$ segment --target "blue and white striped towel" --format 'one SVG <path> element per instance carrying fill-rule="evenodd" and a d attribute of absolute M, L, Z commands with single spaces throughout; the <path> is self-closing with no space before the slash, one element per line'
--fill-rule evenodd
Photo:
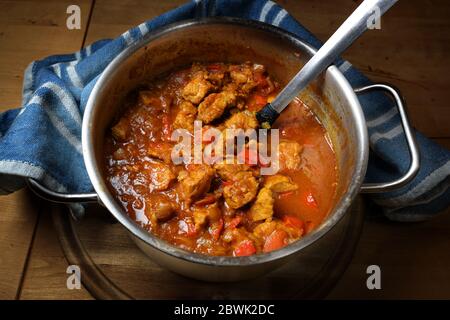
<path fill-rule="evenodd" d="M 93 191 L 84 166 L 81 145 L 81 123 L 86 102 L 97 79 L 109 62 L 126 47 L 158 27 L 180 20 L 206 16 L 231 16 L 264 21 L 288 30 L 315 47 L 320 47 L 321 43 L 282 8 L 273 2 L 265 0 L 230 0 L 204 1 L 196 0 L 127 31 L 116 39 L 99 41 L 74 54 L 53 56 L 31 63 L 25 73 L 22 108 L 8 111 L 0 115 L 0 190 L 4 193 L 10 193 L 23 186 L 25 176 L 35 178 L 51 189 L 62 192 L 82 192 Z M 417 133 L 422 157 L 421 170 L 415 179 L 401 190 L 374 196 L 374 200 L 381 205 L 389 218 L 401 221 L 417 221 L 427 219 L 448 206 L 450 201 L 450 152 Z M 393 104 L 384 94 L 375 92 L 359 97 L 368 123 L 372 153 L 366 181 L 385 181 L 393 179 L 406 171 L 409 165 L 409 156 L 399 117 Z M 345 61 L 339 61 L 338 66 L 354 87 L 370 84 L 369 80 Z"/>

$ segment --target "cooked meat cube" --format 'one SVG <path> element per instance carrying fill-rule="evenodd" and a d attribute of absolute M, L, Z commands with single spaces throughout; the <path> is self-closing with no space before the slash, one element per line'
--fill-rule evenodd
<path fill-rule="evenodd" d="M 161 107 L 161 101 L 156 94 L 150 91 L 142 90 L 140 91 L 139 92 L 139 101 L 140 103 L 148 106 Z"/>
<path fill-rule="evenodd" d="M 216 202 L 212 204 L 207 206 L 203 206 L 195 207 L 193 210 L 193 216 L 195 224 L 196 229 L 198 229 L 204 226 L 208 221 L 211 222 L 217 221 L 221 216 L 221 211 L 217 203 L 218 202 Z"/>
<path fill-rule="evenodd" d="M 287 169 L 292 170 L 296 170 L 300 168 L 301 160 L 301 155 L 302 147 L 298 142 L 285 140 L 279 142 L 278 157 L 280 170 Z"/>
<path fill-rule="evenodd" d="M 280 193 L 285 192 L 293 191 L 298 189 L 298 188 L 297 184 L 293 183 L 290 179 L 289 177 L 283 175 L 277 174 L 278 175 L 269 176 L 266 178 L 264 186 L 270 189 L 274 192 Z"/>
<path fill-rule="evenodd" d="M 121 118 L 117 124 L 112 127 L 112 134 L 114 138 L 118 141 L 124 141 L 126 140 L 129 128 L 129 127 L 125 118 Z"/>
<path fill-rule="evenodd" d="M 156 162 L 149 162 L 144 165 L 145 170 L 145 174 L 150 178 L 150 192 L 156 191 L 160 191 L 165 190 L 169 188 L 170 184 L 176 177 L 172 171 L 169 165 L 164 163 L 154 161 Z"/>
<path fill-rule="evenodd" d="M 197 108 L 190 102 L 186 101 L 183 101 L 180 105 L 179 110 L 177 114 L 173 123 L 173 128 L 176 129 L 182 128 L 192 132 L 194 128 L 194 123 L 197 112 Z"/>
<path fill-rule="evenodd" d="M 243 171 L 248 171 L 251 169 L 249 165 L 245 164 L 238 164 L 236 159 L 234 157 L 234 159 L 233 163 L 227 163 L 224 161 L 218 162 L 214 164 L 214 168 L 221 179 L 225 181 L 232 181 L 235 177 L 238 172 Z"/>
<path fill-rule="evenodd" d="M 227 74 L 227 67 L 223 64 L 212 64 L 207 66 L 207 79 L 216 85 L 222 85 L 225 78 L 226 72 Z"/>
<path fill-rule="evenodd" d="M 242 171 L 237 173 L 233 178 L 230 185 L 226 185 L 223 190 L 223 195 L 226 202 L 231 208 L 236 209 L 241 207 L 253 200 L 255 198 L 258 188 L 258 183 L 256 179 L 251 172 L 247 171 Z"/>
<path fill-rule="evenodd" d="M 223 86 L 223 91 L 229 92 L 234 94 L 236 98 L 236 104 L 235 102 L 236 111 L 243 109 L 245 107 L 245 103 L 247 94 L 240 91 L 238 85 L 232 82 L 229 82 Z M 233 113 L 234 109 L 230 110 L 230 113 Z"/>
<path fill-rule="evenodd" d="M 226 128 L 237 129 L 245 129 L 243 130 L 252 129 L 256 129 L 258 126 L 258 121 L 256 117 L 255 113 L 248 111 L 241 111 L 243 112 L 238 112 L 234 114 L 228 119 L 225 122 L 225 126 Z"/>
<path fill-rule="evenodd" d="M 171 201 L 167 196 L 160 194 L 155 194 L 146 198 L 145 215 L 152 221 L 163 222 L 168 220 L 173 217 L 176 212 L 176 209 Z"/>
<path fill-rule="evenodd" d="M 213 93 L 207 96 L 203 102 L 199 105 L 198 110 L 198 119 L 202 121 L 207 124 L 211 122 L 215 119 L 220 117 L 224 113 L 225 109 L 235 104 L 236 100 L 236 96 L 231 92 L 227 91 L 223 91 L 219 93 Z"/>
<path fill-rule="evenodd" d="M 241 228 L 226 228 L 224 232 L 222 237 L 223 241 L 228 242 L 239 243 L 246 240 L 249 240 L 251 234 L 243 228 L 239 227 Z"/>
<path fill-rule="evenodd" d="M 252 65 L 249 64 L 246 64 L 242 65 L 234 66 L 230 67 L 230 76 L 232 80 L 239 88 L 241 90 L 246 93 L 250 92 L 257 84 L 258 83 L 254 80 L 253 73 L 253 69 Z"/>
<path fill-rule="evenodd" d="M 161 141 L 159 142 L 150 143 L 147 149 L 147 154 L 152 157 L 156 159 L 162 160 L 164 163 L 168 164 L 172 163 L 171 157 L 171 153 L 173 145 L 170 143 Z"/>
<path fill-rule="evenodd" d="M 223 83 L 225 76 L 225 72 L 223 71 L 217 71 L 213 72 L 209 72 L 207 78 L 209 81 L 216 85 L 220 85 Z"/>
<path fill-rule="evenodd" d="M 269 219 L 273 216 L 273 208 L 274 200 L 272 191 L 269 188 L 263 187 L 259 192 L 255 201 L 251 207 L 249 211 L 250 216 L 253 221 L 257 221 Z"/>
<path fill-rule="evenodd" d="M 201 72 L 204 74 L 204 78 L 211 82 L 213 84 L 217 86 L 218 86 L 222 85 L 226 75 L 228 71 L 228 67 L 226 64 L 220 63 L 214 63 L 207 65 L 203 65 L 198 63 L 194 63 L 191 68 L 192 72 L 195 73 Z"/>
<path fill-rule="evenodd" d="M 214 169 L 207 165 L 189 165 L 189 170 L 182 170 L 178 176 L 178 180 L 180 183 L 181 192 L 186 200 L 190 200 L 195 198 L 205 193 L 209 190 L 214 174 Z"/>
<path fill-rule="evenodd" d="M 265 221 L 256 226 L 253 230 L 253 233 L 255 236 L 264 240 L 275 230 L 277 226 L 277 222 L 273 221 Z"/>
<path fill-rule="evenodd" d="M 125 160 L 127 155 L 124 149 L 122 148 L 118 148 L 113 154 L 113 159 L 116 160 Z"/>
<path fill-rule="evenodd" d="M 206 75 L 205 72 L 199 71 L 193 77 L 183 89 L 182 94 L 183 98 L 195 104 L 199 104 L 207 94 L 214 86 L 210 82 L 205 79 Z"/>

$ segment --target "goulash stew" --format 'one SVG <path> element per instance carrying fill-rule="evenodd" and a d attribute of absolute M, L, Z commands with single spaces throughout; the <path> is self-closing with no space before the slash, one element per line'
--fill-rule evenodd
<path fill-rule="evenodd" d="M 302 237 L 319 225 L 333 206 L 337 180 L 336 158 L 324 127 L 302 101 L 294 100 L 272 127 L 278 129 L 279 141 L 277 150 L 270 149 L 270 155 L 277 153 L 279 170 L 273 175 L 261 175 L 261 169 L 269 165 L 257 159 L 256 163 L 248 160 L 258 158 L 253 149 L 244 147 L 239 157 L 245 161 L 237 161 L 239 154 L 227 155 L 223 161 L 195 163 L 187 161 L 175 164 L 172 157 L 172 150 L 177 143 L 172 138 L 173 130 L 184 129 L 194 137 L 194 122 L 201 121 L 203 131 L 214 128 L 222 132 L 226 129 L 260 129 L 254 113 L 276 97 L 280 87 L 261 65 L 249 63 L 239 64 L 218 63 L 208 64 L 195 63 L 189 67 L 148 82 L 127 98 L 124 113 L 112 127 L 105 140 L 105 170 L 110 189 L 130 217 L 151 233 L 176 246 L 198 253 L 219 256 L 245 256 L 272 251 L 286 246 Z M 214 141 L 206 135 L 201 135 L 201 150 Z M 197 140 L 192 139 L 192 149 Z M 247 146 L 255 141 L 245 141 Z"/>

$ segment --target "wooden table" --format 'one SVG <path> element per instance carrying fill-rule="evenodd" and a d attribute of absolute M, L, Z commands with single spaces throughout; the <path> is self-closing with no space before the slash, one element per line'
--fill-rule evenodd
<path fill-rule="evenodd" d="M 399 2 L 381 21 L 382 29 L 368 32 L 344 56 L 374 80 L 389 82 L 399 87 L 408 101 L 410 116 L 415 127 L 442 145 L 450 148 L 450 106 L 447 102 L 450 97 L 450 55 L 450 2 L 443 0 L 412 0 Z M 0 0 L 0 111 L 20 106 L 23 72 L 29 62 L 52 54 L 73 52 L 98 39 L 115 37 L 127 29 L 185 2 L 181 0 L 154 1 L 150 0 L 109 1 L 103 0 L 26 0 L 22 1 Z M 352 263 L 329 297 L 338 299 L 357 298 L 450 298 L 450 216 L 448 211 L 426 223 L 404 224 L 393 223 L 381 218 L 368 218 Z M 52 225 L 47 204 L 33 197 L 27 189 L 0 198 L 0 298 L 7 299 L 92 299 L 87 290 L 67 290 L 66 285 L 66 262 Z M 326 39 L 330 34 L 356 6 L 359 1 L 339 0 L 279 0 L 281 4 L 322 40 Z M 366 267 L 373 264 L 380 265 L 382 272 L 382 290 L 371 290 L 366 289 Z M 75 3 L 81 7 L 81 30 L 67 30 L 66 25 L 66 7 Z"/>

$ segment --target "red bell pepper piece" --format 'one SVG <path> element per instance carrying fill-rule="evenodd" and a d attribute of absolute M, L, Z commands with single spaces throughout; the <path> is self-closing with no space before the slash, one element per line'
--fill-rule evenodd
<path fill-rule="evenodd" d="M 305 224 L 305 229 L 304 227 L 305 233 L 306 234 L 312 231 L 315 227 L 314 223 L 311 221 L 306 221 Z"/>
<path fill-rule="evenodd" d="M 234 183 L 231 181 L 222 181 L 222 185 L 225 186 L 230 186 Z"/>
<path fill-rule="evenodd" d="M 211 71 L 218 71 L 222 69 L 222 65 L 218 63 L 212 63 L 214 64 L 209 64 L 207 67 L 208 70 Z"/>
<path fill-rule="evenodd" d="M 216 201 L 216 197 L 212 194 L 208 194 L 203 198 L 194 203 L 197 205 L 202 206 L 203 206 L 214 203 Z"/>
<path fill-rule="evenodd" d="M 284 230 L 276 229 L 268 236 L 264 244 L 263 250 L 264 252 L 268 252 L 276 250 L 283 247 L 287 244 L 286 240 L 288 236 L 286 232 Z"/>
<path fill-rule="evenodd" d="M 215 139 L 215 137 L 213 135 L 207 138 L 205 137 L 206 131 L 210 129 L 212 127 L 208 126 L 203 126 L 202 129 L 202 143 L 204 144 L 208 144 L 214 141 Z"/>
<path fill-rule="evenodd" d="M 251 111 L 258 111 L 264 106 L 267 104 L 267 97 L 257 94 L 255 94 L 251 96 L 248 101 L 248 110 Z"/>
<path fill-rule="evenodd" d="M 299 229 L 303 229 L 304 225 L 303 221 L 298 218 L 294 216 L 288 215 L 284 215 L 282 218 L 282 220 L 286 226 L 295 228 Z"/>
<path fill-rule="evenodd" d="M 244 163 L 251 166 L 256 166 L 258 163 L 258 154 L 256 150 L 247 148 L 244 148 L 239 155 L 239 158 L 243 158 L 244 159 Z"/>
<path fill-rule="evenodd" d="M 197 235 L 197 229 L 195 228 L 195 224 L 190 220 L 184 219 L 186 220 L 180 220 L 179 223 L 179 227 L 180 231 L 186 235 L 188 237 L 192 237 Z"/>
<path fill-rule="evenodd" d="M 219 219 L 219 220 L 211 225 L 209 230 L 214 240 L 218 240 L 223 230 L 224 226 L 224 222 L 222 218 Z"/>
<path fill-rule="evenodd" d="M 252 241 L 250 240 L 245 240 L 241 242 L 240 242 L 238 246 L 234 249 L 233 255 L 236 256 L 248 256 L 252 255 L 256 253 L 256 249 Z"/>
<path fill-rule="evenodd" d="M 235 228 L 241 223 L 242 219 L 242 217 L 241 216 L 237 216 L 235 217 L 228 223 L 228 227 L 231 228 Z"/>

